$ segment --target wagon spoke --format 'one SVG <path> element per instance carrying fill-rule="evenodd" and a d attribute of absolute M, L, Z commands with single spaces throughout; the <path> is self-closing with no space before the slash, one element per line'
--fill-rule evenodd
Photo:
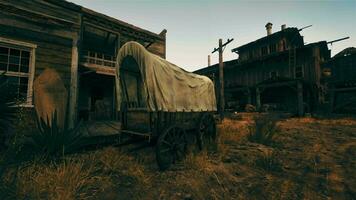
<path fill-rule="evenodd" d="M 168 145 L 168 146 L 172 146 L 173 145 L 165 140 L 163 140 L 162 143 Z"/>
<path fill-rule="evenodd" d="M 171 151 L 171 149 L 169 148 L 164 149 L 160 150 L 161 153 L 163 153 Z"/>
<path fill-rule="evenodd" d="M 184 129 L 181 128 L 176 126 L 171 126 L 162 133 L 159 137 L 157 144 L 156 159 L 157 157 L 158 164 L 161 169 L 165 169 L 169 168 L 170 165 L 174 163 L 183 156 L 184 156 L 186 146 L 185 133 Z"/>
<path fill-rule="evenodd" d="M 180 134 L 179 137 L 179 141 L 182 141 L 183 140 L 184 142 L 185 138 L 185 134 L 183 133 L 184 134 Z"/>

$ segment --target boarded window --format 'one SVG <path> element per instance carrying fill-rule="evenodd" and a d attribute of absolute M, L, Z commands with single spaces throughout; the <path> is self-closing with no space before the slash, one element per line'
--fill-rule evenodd
<path fill-rule="evenodd" d="M 295 69 L 295 78 L 303 78 L 304 77 L 304 73 L 303 66 L 296 66 Z"/>
<path fill-rule="evenodd" d="M 0 44 L 0 73 L 6 72 L 6 74 L 9 78 L 8 79 L 8 83 L 12 91 L 16 96 L 19 100 L 26 100 L 28 91 L 29 70 L 30 66 L 30 50 L 24 50 L 5 46 Z"/>

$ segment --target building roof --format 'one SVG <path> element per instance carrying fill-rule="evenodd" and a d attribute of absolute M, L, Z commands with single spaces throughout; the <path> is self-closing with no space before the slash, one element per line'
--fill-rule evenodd
<path fill-rule="evenodd" d="M 350 55 L 355 54 L 356 54 L 356 48 L 354 47 L 350 47 L 346 48 L 335 55 L 333 58 L 337 58 Z"/>
<path fill-rule="evenodd" d="M 246 44 L 236 48 L 232 49 L 232 52 L 237 52 L 243 49 L 254 47 L 271 40 L 277 39 L 287 35 L 295 37 L 294 35 L 298 35 L 300 36 L 298 28 L 292 27 L 288 28 L 285 28 L 285 29 L 266 36 L 249 43 Z"/>

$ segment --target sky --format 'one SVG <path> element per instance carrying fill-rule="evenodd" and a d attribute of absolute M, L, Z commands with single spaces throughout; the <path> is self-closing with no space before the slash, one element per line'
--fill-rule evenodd
<path fill-rule="evenodd" d="M 300 32 L 307 44 L 324 40 L 329 41 L 349 36 L 348 40 L 341 41 L 329 46 L 332 56 L 347 47 L 356 47 L 356 0 L 322 1 L 293 1 L 289 0 L 281 1 L 261 1 L 215 0 L 68 0 L 74 3 L 121 20 L 155 33 L 160 33 L 163 29 L 167 29 L 166 48 L 166 59 L 171 62 L 189 71 L 193 71 L 207 66 L 208 55 L 211 55 L 211 64 L 218 63 L 218 53 L 211 54 L 212 50 L 217 47 L 219 37 L 224 42 L 233 37 L 234 41 L 228 44 L 224 52 L 224 61 L 236 59 L 238 55 L 230 51 L 232 49 L 260 38 L 266 36 L 265 24 L 270 21 L 273 25 L 273 32 L 280 31 L 282 23 L 288 26 L 301 28 L 308 25 L 313 26 Z"/>

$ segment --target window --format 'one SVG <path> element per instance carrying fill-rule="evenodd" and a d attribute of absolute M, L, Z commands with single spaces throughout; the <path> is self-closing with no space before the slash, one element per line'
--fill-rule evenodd
<path fill-rule="evenodd" d="M 305 75 L 304 74 L 303 66 L 296 66 L 295 69 L 295 78 L 301 78 Z"/>
<path fill-rule="evenodd" d="M 262 56 L 269 54 L 268 53 L 267 46 L 263 46 L 265 47 L 262 47 Z"/>
<path fill-rule="evenodd" d="M 270 48 L 270 53 L 275 53 L 276 51 L 276 44 L 272 44 L 268 47 Z"/>
<path fill-rule="evenodd" d="M 18 100 L 27 104 L 32 104 L 32 87 L 34 71 L 34 64 L 33 60 L 34 52 L 35 45 L 30 44 L 11 40 L 0 37 L 0 73 L 4 72 L 8 77 L 8 81 L 9 87 L 16 96 Z"/>

